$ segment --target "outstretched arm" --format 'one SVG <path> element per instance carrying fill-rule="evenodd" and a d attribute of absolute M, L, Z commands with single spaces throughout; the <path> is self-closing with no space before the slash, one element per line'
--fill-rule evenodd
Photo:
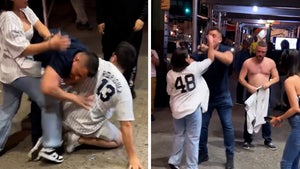
<path fill-rule="evenodd" d="M 140 162 L 140 161 L 137 156 L 134 149 L 133 140 L 133 132 L 132 125 L 130 121 L 120 121 L 120 128 L 122 135 L 124 145 L 129 159 L 129 165 L 128 169 L 143 169 L 143 167 Z"/>
<path fill-rule="evenodd" d="M 229 51 L 222 52 L 215 50 L 214 51 L 215 58 L 216 58 L 223 63 L 227 65 L 230 65 L 233 61 L 233 54 Z"/>

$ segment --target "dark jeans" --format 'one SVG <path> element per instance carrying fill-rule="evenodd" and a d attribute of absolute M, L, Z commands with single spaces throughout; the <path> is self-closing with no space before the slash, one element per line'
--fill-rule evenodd
<path fill-rule="evenodd" d="M 234 131 L 232 121 L 232 102 L 231 98 L 230 93 L 227 93 L 210 100 L 208 108 L 208 111 L 202 115 L 202 126 L 200 139 L 199 146 L 199 154 L 202 155 L 207 155 L 208 153 L 207 145 L 208 139 L 208 132 L 209 124 L 212 114 L 215 108 L 217 110 L 222 126 L 224 138 L 224 145 L 226 149 L 226 156 L 230 158 L 233 158 L 234 154 Z"/>

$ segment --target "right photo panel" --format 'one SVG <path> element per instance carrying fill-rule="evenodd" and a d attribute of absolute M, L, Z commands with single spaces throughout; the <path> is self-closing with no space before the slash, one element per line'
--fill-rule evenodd
<path fill-rule="evenodd" d="M 151 163 L 152 169 L 239 169 L 299 169 L 300 149 L 300 62 L 300 5 L 294 1 L 281 3 L 274 0 L 260 2 L 253 0 L 246 1 L 230 0 L 222 2 L 218 0 L 153 0 L 151 4 Z"/>

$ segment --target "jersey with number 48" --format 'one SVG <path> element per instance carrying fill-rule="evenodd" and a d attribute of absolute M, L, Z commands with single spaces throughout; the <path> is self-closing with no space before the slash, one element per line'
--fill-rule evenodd
<path fill-rule="evenodd" d="M 199 106 L 202 110 L 203 113 L 207 111 L 209 96 L 209 90 L 205 80 L 202 76 L 210 65 L 212 63 L 210 59 L 206 59 L 201 62 L 193 62 L 183 70 L 181 72 L 177 72 L 170 70 L 167 74 L 167 91 L 170 96 L 170 105 L 173 117 L 176 119 L 179 119 L 187 115 L 192 114 Z"/>
<path fill-rule="evenodd" d="M 92 94 L 94 98 L 93 107 L 89 110 L 87 110 L 78 106 L 74 104 L 68 103 L 64 103 L 64 123 L 67 127 L 72 128 L 75 132 L 85 134 L 87 135 L 99 130 L 101 127 L 103 121 L 110 118 L 114 112 L 115 119 L 119 121 L 130 121 L 134 120 L 133 106 L 131 93 L 127 82 L 122 73 L 111 63 L 105 60 L 99 59 L 99 66 L 98 71 L 96 77 L 92 78 L 88 78 L 78 85 L 71 88 L 71 92 L 75 92 L 79 94 L 86 95 Z"/>

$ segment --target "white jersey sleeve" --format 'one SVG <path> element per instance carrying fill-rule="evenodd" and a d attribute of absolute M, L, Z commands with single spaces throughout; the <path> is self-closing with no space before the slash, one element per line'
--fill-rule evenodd
<path fill-rule="evenodd" d="M 179 119 L 194 112 L 199 106 L 202 110 L 203 113 L 207 111 L 209 95 L 209 90 L 205 80 L 202 75 L 207 69 L 211 63 L 211 59 L 206 59 L 201 62 L 193 62 L 183 70 L 181 72 L 177 72 L 170 70 L 167 74 L 167 92 L 170 96 L 170 105 L 173 117 L 176 119 Z"/>

